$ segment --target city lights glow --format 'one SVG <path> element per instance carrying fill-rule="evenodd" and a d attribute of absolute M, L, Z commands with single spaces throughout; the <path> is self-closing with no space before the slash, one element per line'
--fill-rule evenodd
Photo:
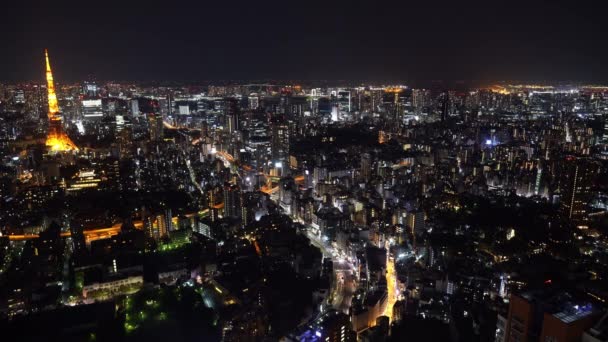
<path fill-rule="evenodd" d="M 207 338 L 229 341 L 252 340 L 320 341 L 411 340 L 420 332 L 429 342 L 463 335 L 466 339 L 506 341 L 524 337 L 517 325 L 535 324 L 534 334 L 557 335 L 554 325 L 578 340 L 603 323 L 608 301 L 602 293 L 608 193 L 603 183 L 608 159 L 608 86 L 512 84 L 490 79 L 483 86 L 471 81 L 400 84 L 386 79 L 374 83 L 363 81 L 203 81 L 191 83 L 167 80 L 152 67 L 149 81 L 99 81 L 93 76 L 108 69 L 86 64 L 93 77 L 56 84 L 48 52 L 44 49 L 46 85 L 38 52 L 38 81 L 0 83 L 0 155 L 4 162 L 0 179 L 0 272 L 3 278 L 0 321 L 3 325 L 16 326 L 28 341 L 26 325 L 39 326 L 38 319 L 58 315 L 51 328 L 71 339 L 71 314 L 79 313 L 77 335 L 98 340 L 98 322 L 115 328 L 107 336 L 131 340 L 163 330 L 169 336 Z M 86 69 L 66 58 L 70 73 Z M 575 285 L 585 282 L 585 294 Z"/>

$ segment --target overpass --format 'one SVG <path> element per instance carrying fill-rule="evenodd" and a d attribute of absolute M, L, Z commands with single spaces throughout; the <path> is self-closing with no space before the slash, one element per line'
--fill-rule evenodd
<path fill-rule="evenodd" d="M 109 238 L 118 234 L 121 230 L 122 223 L 118 223 L 108 227 L 96 228 L 88 230 L 84 230 L 83 233 L 85 237 L 85 240 L 88 244 L 92 241 Z M 7 235 L 10 241 L 22 241 L 39 238 L 39 234 L 26 234 L 24 235 Z M 143 221 L 135 221 L 134 226 L 139 230 L 143 229 Z M 71 232 L 62 232 L 60 237 L 71 237 Z"/>
<path fill-rule="evenodd" d="M 85 241 L 89 243 L 93 241 L 110 238 L 120 233 L 121 231 L 122 223 L 117 223 L 108 227 L 102 227 L 84 230 L 83 233 L 85 237 Z M 21 235 L 7 235 L 10 241 L 24 241 L 38 238 L 39 234 L 25 234 Z M 134 227 L 139 230 L 143 230 L 144 228 L 143 221 L 139 220 L 133 222 Z M 197 213 L 190 213 L 183 215 L 189 218 L 194 216 L 195 214 L 204 215 L 210 210 L 206 209 Z M 62 232 L 60 237 L 71 237 L 71 232 Z M 178 216 L 172 217 L 173 224 L 177 224 Z"/>

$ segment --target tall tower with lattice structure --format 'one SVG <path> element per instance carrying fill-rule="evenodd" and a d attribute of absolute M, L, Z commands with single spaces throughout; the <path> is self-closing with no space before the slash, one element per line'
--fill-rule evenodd
<path fill-rule="evenodd" d="M 49 127 L 46 141 L 46 145 L 50 150 L 55 152 L 68 151 L 74 151 L 79 149 L 75 145 L 63 130 L 61 114 L 60 115 L 57 97 L 55 89 L 54 82 L 48 54 L 48 52 L 45 48 L 46 73 L 48 100 L 48 109 Z"/>

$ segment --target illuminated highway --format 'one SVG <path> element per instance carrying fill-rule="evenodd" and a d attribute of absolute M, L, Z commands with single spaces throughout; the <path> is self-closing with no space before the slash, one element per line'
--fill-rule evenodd
<path fill-rule="evenodd" d="M 93 241 L 101 239 L 109 238 L 118 234 L 121 230 L 122 223 L 117 223 L 110 227 L 96 228 L 83 231 L 83 233 L 87 242 Z M 10 241 L 20 241 L 38 238 L 38 234 L 31 234 L 27 235 L 8 235 Z M 135 221 L 134 225 L 136 229 L 143 229 L 143 221 Z M 71 232 L 62 232 L 60 237 L 67 237 L 71 236 Z"/>
<path fill-rule="evenodd" d="M 388 297 L 387 301 L 387 305 L 383 315 L 388 316 L 392 322 L 393 316 L 393 307 L 397 299 L 398 293 L 397 286 L 397 282 L 395 268 L 394 259 L 387 256 L 387 265 L 386 276 Z"/>
<path fill-rule="evenodd" d="M 92 241 L 103 239 L 110 238 L 120 233 L 122 225 L 122 223 L 117 223 L 109 227 L 96 228 L 85 230 L 83 232 L 86 242 L 88 243 Z M 33 239 L 40 237 L 36 234 L 30 234 L 26 235 L 7 235 L 10 241 L 21 241 Z M 140 220 L 133 222 L 134 227 L 139 230 L 143 229 L 143 222 Z M 60 237 L 67 237 L 71 236 L 71 232 L 62 232 Z M 191 217 L 195 215 L 194 213 L 189 213 L 184 215 L 186 217 Z M 177 222 L 177 217 L 173 217 L 172 220 L 175 225 Z M 203 214 L 209 211 L 205 210 L 199 213 Z"/>

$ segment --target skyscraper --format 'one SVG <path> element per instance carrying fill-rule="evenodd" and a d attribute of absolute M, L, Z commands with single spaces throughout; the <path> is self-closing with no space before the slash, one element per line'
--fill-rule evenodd
<path fill-rule="evenodd" d="M 103 114 L 102 99 L 87 99 L 82 101 L 82 116 L 83 120 L 88 121 L 97 121 L 103 119 Z"/>
<path fill-rule="evenodd" d="M 162 139 L 164 130 L 163 122 L 161 114 L 155 114 L 151 113 L 147 115 L 150 139 L 154 141 L 158 141 Z"/>
<path fill-rule="evenodd" d="M 444 123 L 447 119 L 449 115 L 449 111 L 450 99 L 448 91 L 443 94 L 442 106 L 441 111 L 441 122 Z"/>
<path fill-rule="evenodd" d="M 16 89 L 14 92 L 13 96 L 13 100 L 15 103 L 16 104 L 25 104 L 25 94 L 23 89 Z"/>
<path fill-rule="evenodd" d="M 370 154 L 369 153 L 365 153 L 361 155 L 361 161 L 360 165 L 361 179 L 365 181 L 368 181 L 371 177 L 372 159 Z"/>
<path fill-rule="evenodd" d="M 131 112 L 132 116 L 138 116 L 140 113 L 139 104 L 139 100 L 137 99 L 132 99 L 131 102 Z"/>
<path fill-rule="evenodd" d="M 240 128 L 239 108 L 237 99 L 233 98 L 226 98 L 224 106 L 224 114 L 229 133 L 233 133 L 239 130 Z"/>
<path fill-rule="evenodd" d="M 287 159 L 289 155 L 289 128 L 285 119 L 281 116 L 277 116 L 272 118 L 271 122 L 272 142 L 271 146 L 272 158 L 275 161 L 283 161 Z"/>
<path fill-rule="evenodd" d="M 258 94 L 252 93 L 248 98 L 249 109 L 256 110 L 259 106 L 259 97 L 256 95 Z"/>
<path fill-rule="evenodd" d="M 350 113 L 352 109 L 351 102 L 351 92 L 349 91 L 343 90 L 345 91 L 339 91 L 337 94 L 337 100 L 340 112 L 343 112 Z"/>
<path fill-rule="evenodd" d="M 414 234 L 418 235 L 422 234 L 425 230 L 426 229 L 425 224 L 425 217 L 424 212 L 420 211 L 415 211 L 407 214 L 407 226 L 411 229 Z"/>
<path fill-rule="evenodd" d="M 579 158 L 572 156 L 567 156 L 563 162 L 561 170 L 559 186 L 561 194 L 561 210 L 563 217 L 567 219 L 581 228 L 586 227 L 587 215 L 587 205 L 591 199 L 593 182 L 599 171 L 597 164 L 585 158 Z"/>
<path fill-rule="evenodd" d="M 318 336 L 320 341 L 337 342 L 341 342 L 356 341 L 356 333 L 352 329 L 352 325 L 348 316 L 341 313 L 333 315 L 328 315 L 323 321 L 323 323 L 318 331 L 316 336 Z"/>
<path fill-rule="evenodd" d="M 236 185 L 226 184 L 224 187 L 224 217 L 241 217 L 241 193 L 239 187 Z"/>
<path fill-rule="evenodd" d="M 417 113 L 423 112 L 424 108 L 429 106 L 430 104 L 431 95 L 430 90 L 422 89 L 413 89 L 412 92 L 412 104 L 415 109 Z"/>
<path fill-rule="evenodd" d="M 87 81 L 85 81 L 83 85 L 83 93 L 86 97 L 91 98 L 97 98 L 99 94 L 99 88 L 95 82 Z"/>
<path fill-rule="evenodd" d="M 600 315 L 600 310 L 590 302 L 581 300 L 567 293 L 549 289 L 545 291 L 527 292 L 511 295 L 510 300 L 506 328 L 503 320 L 500 330 L 504 329 L 504 337 L 502 341 L 512 342 L 519 341 L 552 341 L 556 342 L 567 341 L 580 341 L 583 334 L 586 330 L 592 327 Z"/>

